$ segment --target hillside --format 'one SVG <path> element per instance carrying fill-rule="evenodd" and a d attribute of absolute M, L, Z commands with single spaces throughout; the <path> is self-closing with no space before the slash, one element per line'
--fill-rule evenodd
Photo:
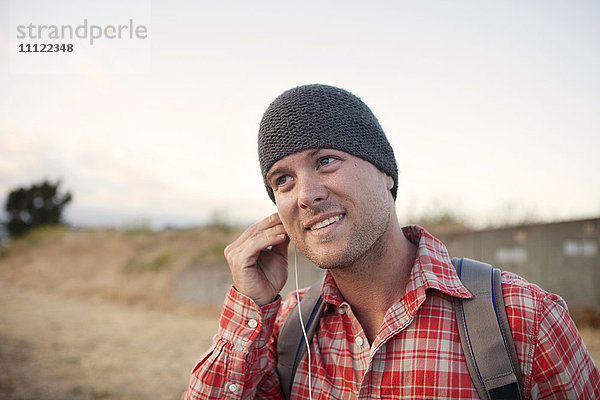
<path fill-rule="evenodd" d="M 81 230 L 71 231 L 64 228 L 42 228 L 31 233 L 24 238 L 16 240 L 0 249 L 0 278 L 3 282 L 23 288 L 55 293 L 72 297 L 99 298 L 126 304 L 138 304 L 150 307 L 168 310 L 184 306 L 177 298 L 186 297 L 186 293 L 177 293 L 179 276 L 187 269 L 212 269 L 227 279 L 229 272 L 223 257 L 223 249 L 238 233 L 224 230 L 197 229 L 153 232 L 145 230 L 133 231 L 101 230 Z M 203 303 L 217 305 L 221 299 Z M 225 281 L 223 285 L 228 286 L 231 282 Z"/>

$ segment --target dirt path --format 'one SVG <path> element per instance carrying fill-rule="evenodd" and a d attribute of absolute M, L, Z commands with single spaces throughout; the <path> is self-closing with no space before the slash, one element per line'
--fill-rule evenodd
<path fill-rule="evenodd" d="M 156 311 L 97 300 L 62 297 L 56 294 L 23 289 L 0 282 L 0 399 L 12 400 L 115 399 L 178 399 L 187 384 L 188 374 L 196 361 L 209 345 L 217 325 L 217 316 L 194 316 Z M 596 361 L 600 353 L 600 331 L 588 328 L 581 331 L 585 341 Z"/>
<path fill-rule="evenodd" d="M 77 400 L 98 399 L 178 399 L 187 384 L 189 374 L 195 362 L 209 345 L 218 324 L 215 316 L 205 317 L 170 313 L 120 305 L 98 300 L 67 298 L 51 293 L 40 293 L 11 286 L 0 282 L 0 399 L 26 400 L 71 399 Z"/>

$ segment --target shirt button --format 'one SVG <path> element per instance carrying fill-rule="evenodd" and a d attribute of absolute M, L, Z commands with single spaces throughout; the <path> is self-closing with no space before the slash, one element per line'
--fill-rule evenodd
<path fill-rule="evenodd" d="M 358 346 L 362 346 L 364 342 L 363 338 L 359 336 L 355 338 L 355 344 Z"/>
<path fill-rule="evenodd" d="M 253 329 L 257 327 L 258 325 L 258 321 L 255 319 L 249 319 L 248 324 L 249 327 Z"/>
<path fill-rule="evenodd" d="M 339 307 L 337 311 L 338 311 L 339 314 L 345 314 L 345 312 L 346 312 L 344 307 Z"/>
<path fill-rule="evenodd" d="M 228 388 L 229 391 L 234 393 L 237 392 L 238 388 L 238 385 L 232 383 L 232 384 L 229 385 Z"/>

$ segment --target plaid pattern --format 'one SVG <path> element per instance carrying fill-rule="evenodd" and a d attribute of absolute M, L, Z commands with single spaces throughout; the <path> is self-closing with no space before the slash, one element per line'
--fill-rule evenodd
<path fill-rule="evenodd" d="M 327 306 L 312 343 L 312 398 L 316 400 L 363 399 L 477 399 L 462 351 L 452 303 L 452 297 L 471 297 L 458 278 L 443 245 L 419 226 L 403 227 L 404 235 L 420 247 L 407 287 L 406 295 L 389 310 L 374 342 L 369 344 L 351 308 L 343 299 L 330 274 L 326 273 L 323 288 L 323 296 Z M 549 293 L 511 273 L 503 272 L 502 279 L 506 308 L 522 370 L 526 398 L 541 399 L 600 399 L 600 375 L 567 311 L 565 302 L 558 296 Z M 211 347 L 193 370 L 189 386 L 182 399 L 283 399 L 275 367 L 276 367 L 275 345 L 280 327 L 296 302 L 294 294 L 259 308 L 252 301 L 231 288 L 227 296 L 218 332 Z M 292 399 L 308 399 L 308 360 L 306 355 L 298 367 L 292 391 Z"/>

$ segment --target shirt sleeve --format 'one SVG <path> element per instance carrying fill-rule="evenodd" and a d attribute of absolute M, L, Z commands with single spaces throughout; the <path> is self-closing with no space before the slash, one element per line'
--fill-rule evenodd
<path fill-rule="evenodd" d="M 570 317 L 564 301 L 558 295 L 547 294 L 540 303 L 540 320 L 533 360 L 533 383 L 531 393 L 533 399 L 559 398 L 564 399 L 600 399 L 600 378 L 597 366 L 594 363 L 573 321 Z"/>
<path fill-rule="evenodd" d="M 213 344 L 196 365 L 192 372 L 189 385 L 181 398 L 187 400 L 224 399 L 283 399 L 276 370 L 277 360 L 271 338 L 281 302 L 279 295 L 272 303 L 260 307 L 251 299 L 231 287 L 226 296 L 217 334 L 213 337 Z"/>

